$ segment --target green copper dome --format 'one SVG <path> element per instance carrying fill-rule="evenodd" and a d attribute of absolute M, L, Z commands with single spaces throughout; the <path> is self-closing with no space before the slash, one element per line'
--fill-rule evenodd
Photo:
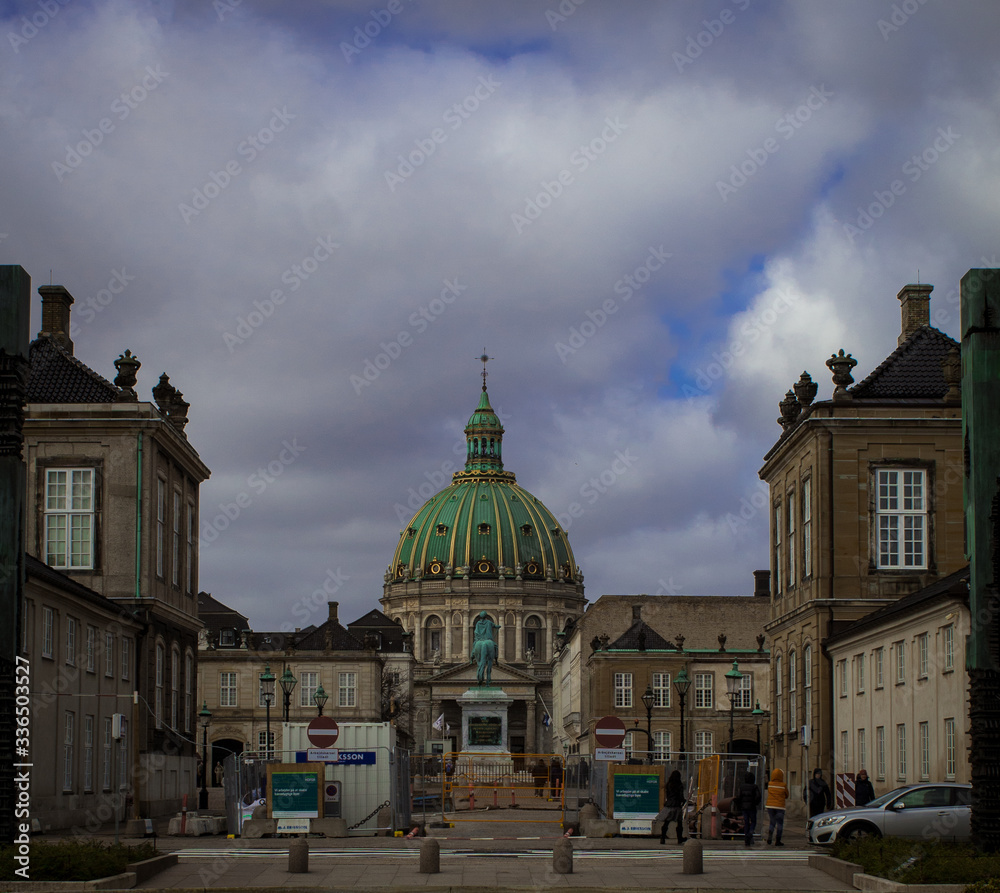
<path fill-rule="evenodd" d="M 570 543 L 553 514 L 537 499 L 517 484 L 513 473 L 503 470 L 502 451 L 503 428 L 490 403 L 484 380 L 481 398 L 465 429 L 468 453 L 464 470 L 454 473 L 452 484 L 431 498 L 420 508 L 402 533 L 388 572 L 394 580 L 443 578 L 447 576 L 478 578 L 517 577 L 540 580 L 580 582 Z"/>

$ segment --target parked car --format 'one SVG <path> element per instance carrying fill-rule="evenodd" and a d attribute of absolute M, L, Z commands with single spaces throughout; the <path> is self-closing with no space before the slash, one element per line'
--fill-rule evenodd
<path fill-rule="evenodd" d="M 830 844 L 837 840 L 866 836 L 878 837 L 887 836 L 923 839 L 966 840 L 970 839 L 971 785 L 952 783 L 910 785 L 898 788 L 879 797 L 862 807 L 851 807 L 824 812 L 808 819 L 807 833 L 810 843 L 821 845 Z"/>

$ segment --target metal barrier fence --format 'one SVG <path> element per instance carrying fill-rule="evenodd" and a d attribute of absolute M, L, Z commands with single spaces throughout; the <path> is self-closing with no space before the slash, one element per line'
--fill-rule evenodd
<path fill-rule="evenodd" d="M 410 754 L 402 748 L 371 747 L 353 753 L 372 753 L 371 762 L 358 761 L 353 764 L 327 763 L 324 775 L 326 816 L 344 818 L 350 831 L 359 835 L 399 830 L 410 827 Z M 225 795 L 228 833 L 240 835 L 244 821 L 250 818 L 255 807 L 266 802 L 267 763 L 296 762 L 296 751 L 277 752 L 271 760 L 258 753 L 248 752 L 227 757 L 224 763 L 223 787 Z"/>

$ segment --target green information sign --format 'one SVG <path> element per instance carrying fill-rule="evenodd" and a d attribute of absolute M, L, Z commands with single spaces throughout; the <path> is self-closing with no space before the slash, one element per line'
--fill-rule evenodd
<path fill-rule="evenodd" d="M 502 721 L 500 716 L 471 716 L 468 721 L 468 746 L 500 746 L 502 742 Z"/>
<path fill-rule="evenodd" d="M 268 805 L 270 817 L 278 819 L 291 818 L 317 818 L 321 816 L 322 788 L 324 768 L 322 764 L 273 764 L 268 766 Z"/>
<path fill-rule="evenodd" d="M 654 819 L 660 809 L 660 774 L 632 773 L 622 773 L 614 772 L 613 777 L 613 819 Z"/>

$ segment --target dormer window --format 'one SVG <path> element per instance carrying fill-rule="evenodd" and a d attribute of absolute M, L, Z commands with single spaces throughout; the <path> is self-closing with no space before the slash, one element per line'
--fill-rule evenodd
<path fill-rule="evenodd" d="M 491 532 L 491 528 L 490 524 L 483 522 L 478 525 L 478 533 L 481 535 L 489 535 Z"/>
<path fill-rule="evenodd" d="M 414 537 L 416 533 L 416 529 L 412 527 L 411 527 L 407 529 L 406 534 L 408 538 L 412 538 Z"/>
<path fill-rule="evenodd" d="M 235 631 L 232 629 L 222 629 L 220 632 L 220 637 L 219 641 L 221 646 L 231 646 L 235 645 Z"/>
<path fill-rule="evenodd" d="M 529 524 L 523 524 L 520 529 L 523 536 L 527 537 L 531 537 L 533 534 L 533 527 Z"/>
<path fill-rule="evenodd" d="M 556 527 L 551 530 L 553 536 L 557 538 L 561 536 L 561 529 L 558 527 Z"/>
<path fill-rule="evenodd" d="M 436 528 L 436 536 L 442 536 L 446 535 L 448 529 L 446 525 L 442 524 L 438 524 Z"/>

